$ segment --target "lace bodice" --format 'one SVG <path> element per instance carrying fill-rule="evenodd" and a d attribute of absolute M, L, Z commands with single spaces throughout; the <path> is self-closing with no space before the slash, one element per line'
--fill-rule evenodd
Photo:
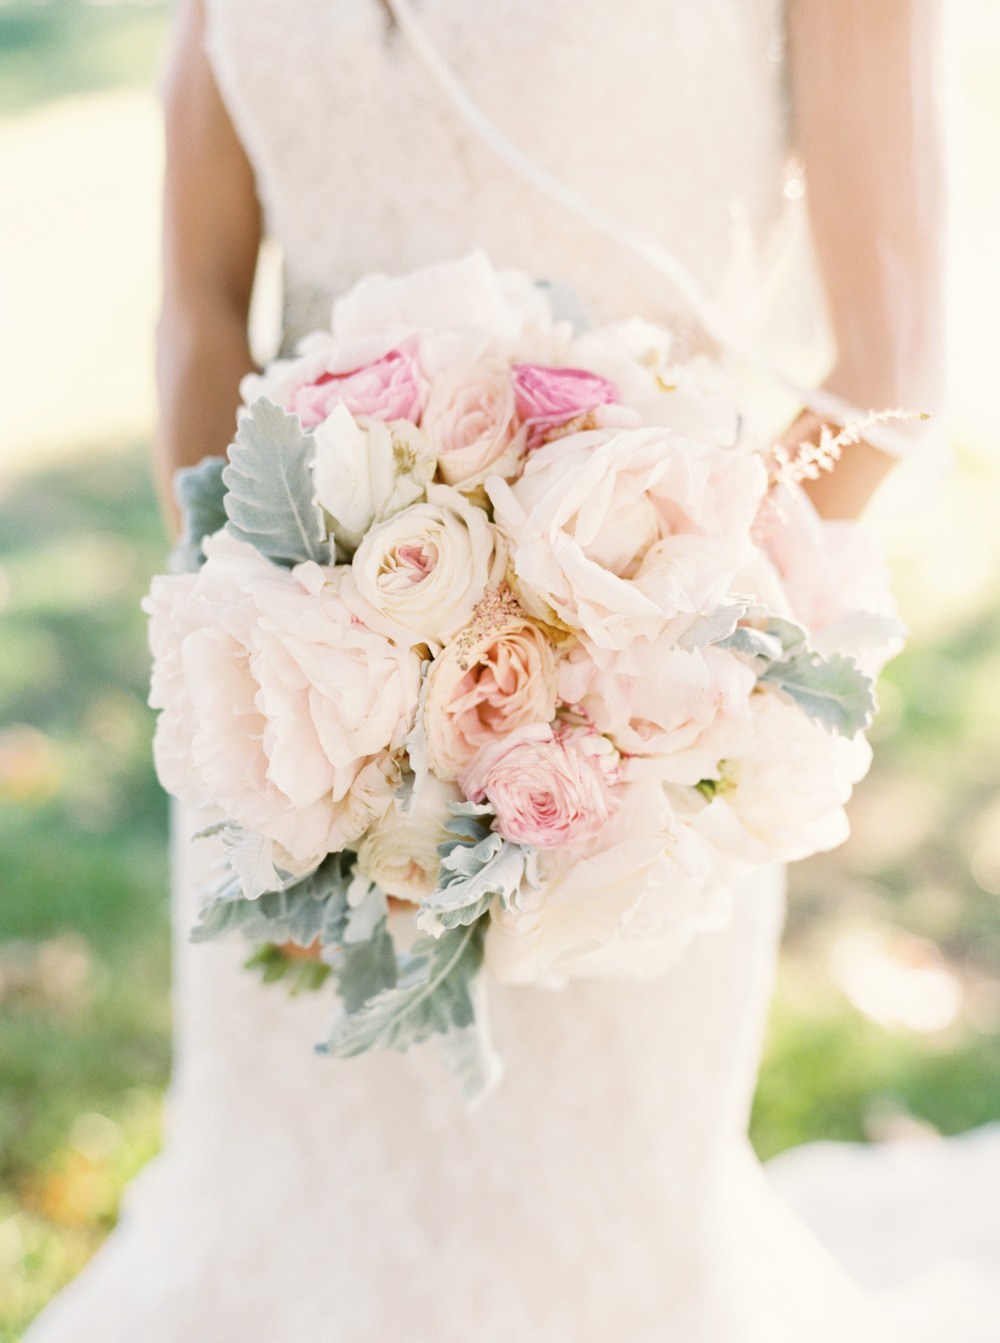
<path fill-rule="evenodd" d="M 338 291 L 370 269 L 403 271 L 483 245 L 495 262 L 573 284 L 599 319 L 632 314 L 666 316 L 676 303 L 665 281 L 530 189 L 466 128 L 418 61 L 378 0 L 296 0 L 291 13 L 287 0 L 208 0 L 208 49 L 226 102 L 254 165 L 268 229 L 282 245 L 291 289 Z M 672 249 L 716 300 L 764 272 L 782 215 L 786 138 L 780 8 L 776 0 L 498 0 L 420 0 L 419 15 L 428 35 L 495 125 L 541 167 L 619 220 Z"/>

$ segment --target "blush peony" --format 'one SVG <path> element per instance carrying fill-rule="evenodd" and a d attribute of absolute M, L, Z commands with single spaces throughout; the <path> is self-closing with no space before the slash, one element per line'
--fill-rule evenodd
<path fill-rule="evenodd" d="M 271 564 L 249 546 L 221 533 L 205 542 L 207 561 L 199 574 L 156 578 L 146 602 L 154 662 L 150 704 L 161 710 L 153 748 L 163 786 L 193 808 L 216 808 L 245 828 L 275 841 L 300 868 L 354 841 L 389 804 L 396 767 L 389 753 L 399 749 L 413 717 L 419 689 L 419 659 L 356 623 L 337 591 L 342 570 L 324 569 L 309 561 L 290 571 Z"/>
<path fill-rule="evenodd" d="M 510 478 L 517 475 L 525 452 L 526 432 L 519 427 L 510 368 L 506 361 L 496 358 L 468 365 L 463 363 L 453 365 L 434 378 L 423 421 L 423 428 L 435 441 L 440 475 L 445 484 L 461 488 L 466 494 L 481 485 L 489 474 Z"/>
<path fill-rule="evenodd" d="M 517 595 L 532 615 L 559 620 L 577 632 L 595 656 L 622 650 L 636 639 L 654 640 L 678 613 L 695 613 L 723 601 L 734 575 L 756 554 L 749 532 L 766 484 L 765 469 L 756 458 L 676 436 L 663 428 L 630 431 L 582 433 L 545 445 L 530 457 L 521 478 L 512 486 L 494 478 L 486 483 L 498 526 L 517 543 L 512 565 Z"/>

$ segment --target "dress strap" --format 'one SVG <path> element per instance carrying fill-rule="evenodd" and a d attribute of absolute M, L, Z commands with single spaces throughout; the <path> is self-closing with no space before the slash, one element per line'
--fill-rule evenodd
<path fill-rule="evenodd" d="M 666 279 L 681 298 L 690 313 L 717 347 L 751 370 L 783 388 L 823 420 L 844 426 L 869 420 L 870 414 L 825 389 L 805 386 L 743 344 L 731 329 L 694 277 L 676 255 L 641 232 L 619 222 L 546 171 L 504 136 L 476 103 L 433 44 L 408 0 L 384 0 L 411 48 L 463 120 L 490 150 L 533 188 L 574 216 L 641 260 Z M 885 423 L 865 425 L 865 441 L 896 456 L 913 456 L 918 442 Z"/>

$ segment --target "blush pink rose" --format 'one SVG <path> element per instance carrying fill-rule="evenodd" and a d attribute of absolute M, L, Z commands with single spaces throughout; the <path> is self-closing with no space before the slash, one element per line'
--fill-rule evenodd
<path fill-rule="evenodd" d="M 299 415 L 303 427 L 309 428 L 323 422 L 336 406 L 342 404 L 354 415 L 362 415 L 382 421 L 404 420 L 419 424 L 424 402 L 424 383 L 417 358 L 411 353 L 396 348 L 372 363 L 349 372 L 323 372 L 312 381 L 296 387 L 287 399 L 285 409 Z"/>
<path fill-rule="evenodd" d="M 609 741 L 586 729 L 564 729 L 538 723 L 522 727 L 480 750 L 468 768 L 459 777 L 459 785 L 470 801 L 488 800 L 497 815 L 496 831 L 513 842 L 549 848 L 591 837 L 600 831 L 615 808 L 612 786 L 618 779 L 617 754 Z"/>
<path fill-rule="evenodd" d="M 554 717 L 556 704 L 556 668 L 553 648 L 543 630 L 523 614 L 510 594 L 489 592 L 479 605 L 470 625 L 448 644 L 432 664 L 428 673 L 424 717 L 430 767 L 442 779 L 454 779 L 468 766 L 481 748 L 527 723 L 547 723 Z"/>
<path fill-rule="evenodd" d="M 447 485 L 458 486 L 467 492 L 481 485 L 488 474 L 511 478 L 517 474 L 525 449 L 526 435 L 519 427 L 509 365 L 503 359 L 487 359 L 472 364 L 458 363 L 448 367 L 434 378 L 421 426 L 435 441 L 440 477 Z"/>
<path fill-rule="evenodd" d="M 274 841 L 302 868 L 356 840 L 391 803 L 395 760 L 415 713 L 420 681 L 420 659 L 356 622 L 338 594 L 338 580 L 346 571 L 305 563 L 288 570 L 269 563 L 249 545 L 221 533 L 205 542 L 207 562 L 198 574 L 156 578 L 145 604 L 154 659 L 150 704 L 161 711 L 153 744 L 158 772 L 164 787 L 194 809 L 215 808 L 244 828 Z"/>
<path fill-rule="evenodd" d="M 519 419 L 527 431 L 527 448 L 532 449 L 543 443 L 550 431 L 565 425 L 579 416 L 601 405 L 617 403 L 620 399 L 618 390 L 612 382 L 594 373 L 578 368 L 556 368 L 530 364 L 515 364 L 510 371 Z"/>

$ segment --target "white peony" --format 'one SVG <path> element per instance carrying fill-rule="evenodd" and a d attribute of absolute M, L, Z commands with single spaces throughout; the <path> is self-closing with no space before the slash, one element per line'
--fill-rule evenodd
<path fill-rule="evenodd" d="M 195 809 L 214 807 L 246 829 L 274 840 L 301 869 L 355 840 L 389 804 L 398 770 L 390 753 L 399 749 L 413 719 L 419 691 L 420 659 L 355 622 L 337 590 L 344 572 L 307 562 L 290 571 L 271 564 L 248 545 L 221 533 L 205 541 L 207 562 L 198 574 L 155 578 L 146 602 L 154 661 L 150 704 L 161 710 L 154 742 L 157 769 L 164 787 Z"/>
<path fill-rule="evenodd" d="M 405 816 L 394 806 L 389 807 L 363 837 L 357 848 L 357 863 L 359 870 L 382 888 L 387 894 L 417 904 L 436 889 L 440 861 L 436 846 L 453 837 L 444 825 L 451 816 L 447 804 L 466 800 L 457 786 L 440 780 L 430 773 L 421 785 L 415 809 Z"/>

